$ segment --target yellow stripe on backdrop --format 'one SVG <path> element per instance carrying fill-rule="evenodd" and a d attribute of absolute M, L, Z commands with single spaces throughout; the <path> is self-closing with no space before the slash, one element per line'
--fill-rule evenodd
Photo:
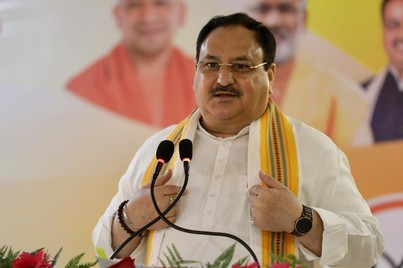
<path fill-rule="evenodd" d="M 308 29 L 321 36 L 326 39 L 375 73 L 379 71 L 387 63 L 387 58 L 384 52 L 382 41 L 381 14 L 381 0 L 307 0 L 308 18 Z"/>

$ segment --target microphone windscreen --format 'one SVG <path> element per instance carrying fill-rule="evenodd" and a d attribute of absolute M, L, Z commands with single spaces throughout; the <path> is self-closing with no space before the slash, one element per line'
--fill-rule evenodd
<path fill-rule="evenodd" d="M 180 157 L 182 161 L 185 159 L 189 160 L 189 162 L 192 158 L 192 142 L 188 139 L 182 139 L 179 144 L 179 149 Z"/>
<path fill-rule="evenodd" d="M 173 154 L 174 150 L 174 145 L 172 141 L 168 140 L 163 140 L 159 145 L 156 152 L 156 156 L 157 160 L 161 160 L 165 163 L 168 162 L 171 158 Z"/>

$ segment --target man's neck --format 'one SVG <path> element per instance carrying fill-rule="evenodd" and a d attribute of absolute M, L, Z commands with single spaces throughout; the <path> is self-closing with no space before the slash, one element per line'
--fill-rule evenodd
<path fill-rule="evenodd" d="M 273 89 L 274 87 L 274 91 L 271 97 L 278 105 L 282 105 L 281 104 L 285 95 L 288 83 L 295 65 L 295 59 L 294 57 L 289 60 L 283 63 L 276 66 L 276 75 L 274 84 Z"/>
<path fill-rule="evenodd" d="M 164 72 L 166 69 L 166 65 L 171 55 L 173 48 L 168 46 L 167 48 L 155 54 L 146 54 L 135 51 L 128 49 L 128 53 L 130 57 L 132 63 L 137 73 L 141 76 L 145 76 L 154 75 L 158 73 Z"/>
<path fill-rule="evenodd" d="M 250 124 L 249 122 L 249 124 L 245 122 L 244 124 L 238 122 L 234 124 L 229 123 L 227 122 L 223 122 L 215 124 L 215 126 L 209 125 L 205 121 L 202 116 L 200 119 L 200 124 L 203 129 L 212 135 L 216 137 L 222 138 L 226 138 L 238 135 L 242 130 Z"/>

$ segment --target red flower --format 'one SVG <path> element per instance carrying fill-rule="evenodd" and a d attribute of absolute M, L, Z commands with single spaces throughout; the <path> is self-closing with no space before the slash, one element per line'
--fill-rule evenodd
<path fill-rule="evenodd" d="M 31 253 L 23 252 L 18 258 L 13 261 L 13 268 L 52 268 L 52 265 L 47 261 L 45 252 L 41 251 L 43 250 L 38 250 L 38 251 Z"/>
<path fill-rule="evenodd" d="M 110 268 L 135 268 L 134 260 L 129 257 L 126 257 L 119 262 L 109 267 Z"/>
<path fill-rule="evenodd" d="M 232 265 L 232 268 L 258 268 L 258 263 L 256 262 L 254 262 L 250 264 L 248 263 L 244 264 L 246 265 L 241 266 L 241 265 L 237 263 Z"/>

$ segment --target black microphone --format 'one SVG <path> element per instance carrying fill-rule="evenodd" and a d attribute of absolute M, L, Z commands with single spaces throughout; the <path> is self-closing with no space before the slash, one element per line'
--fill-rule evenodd
<path fill-rule="evenodd" d="M 168 140 L 163 140 L 159 145 L 156 152 L 157 164 L 153 175 L 152 180 L 155 180 L 158 176 L 161 170 L 162 166 L 170 160 L 174 152 L 174 145 L 172 141 Z"/>
<path fill-rule="evenodd" d="M 179 146 L 179 150 L 180 158 L 182 161 L 184 166 L 184 170 L 185 176 L 189 176 L 189 168 L 190 168 L 189 164 L 192 158 L 192 142 L 188 139 L 184 139 L 180 141 Z"/>
<path fill-rule="evenodd" d="M 175 198 L 171 205 L 163 213 L 159 208 L 155 197 L 154 190 L 155 181 L 152 181 L 150 191 L 154 207 L 160 218 L 170 227 L 182 232 L 199 235 L 204 235 L 225 237 L 230 238 L 236 241 L 242 245 L 249 253 L 253 259 L 258 265 L 260 267 L 257 256 L 253 251 L 248 244 L 238 237 L 234 235 L 228 233 L 207 231 L 187 229 L 170 222 L 164 215 L 169 211 L 171 207 L 177 203 L 185 190 L 188 183 L 189 177 L 189 163 L 192 158 L 192 142 L 188 139 L 182 139 L 179 144 L 179 148 L 180 158 L 183 162 L 185 173 L 185 177 L 183 185 L 181 190 Z"/>
<path fill-rule="evenodd" d="M 154 182 L 158 176 L 162 168 L 162 166 L 170 160 L 174 152 L 174 145 L 172 141 L 168 140 L 163 140 L 159 145 L 157 149 L 156 154 L 157 164 L 152 177 L 152 182 Z M 113 253 L 110 258 L 111 260 L 114 259 L 119 252 L 135 237 L 141 234 L 151 226 L 162 218 L 159 216 L 153 220 L 128 237 Z M 177 202 L 178 200 L 175 201 L 163 212 L 163 216 L 170 211 Z"/>

